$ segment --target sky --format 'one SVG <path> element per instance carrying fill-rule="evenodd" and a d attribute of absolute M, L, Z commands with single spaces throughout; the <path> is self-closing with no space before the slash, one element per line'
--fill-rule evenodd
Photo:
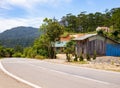
<path fill-rule="evenodd" d="M 43 19 L 47 17 L 48 18 L 54 18 L 54 17 L 59 20 L 64 16 L 67 14 L 72 13 L 74 15 L 76 15 L 80 13 L 81 12 L 86 11 L 88 13 L 103 12 L 107 9 L 111 10 L 109 9 L 120 7 L 120 0 L 0 0 L 0 32 L 2 32 L 11 28 L 19 26 L 30 26 L 34 27 L 39 28 L 42 23 Z"/>

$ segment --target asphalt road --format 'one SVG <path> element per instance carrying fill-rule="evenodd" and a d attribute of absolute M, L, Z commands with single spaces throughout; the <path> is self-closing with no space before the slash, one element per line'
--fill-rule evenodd
<path fill-rule="evenodd" d="M 120 73 L 117 72 L 105 71 L 93 69 L 81 67 L 72 66 L 60 64 L 51 63 L 38 60 L 30 59 L 11 58 L 10 58 L 6 58 L 8 59 L 3 59 L 1 62 L 5 69 L 11 73 L 25 80 L 30 82 L 43 88 L 120 88 Z"/>

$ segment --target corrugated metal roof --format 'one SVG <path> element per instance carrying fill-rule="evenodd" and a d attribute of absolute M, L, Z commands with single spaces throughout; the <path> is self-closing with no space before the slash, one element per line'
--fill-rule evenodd
<path fill-rule="evenodd" d="M 65 46 L 67 42 L 68 41 L 64 41 L 60 42 L 56 42 L 55 44 L 55 47 L 65 47 Z"/>
<path fill-rule="evenodd" d="M 98 34 L 86 34 L 86 35 L 73 39 L 74 40 L 83 40 L 96 35 Z"/>

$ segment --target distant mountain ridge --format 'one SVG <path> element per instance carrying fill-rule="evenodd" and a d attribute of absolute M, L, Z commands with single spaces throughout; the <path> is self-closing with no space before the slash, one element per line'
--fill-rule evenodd
<path fill-rule="evenodd" d="M 18 45 L 25 47 L 27 47 L 31 45 L 34 41 L 34 40 L 40 36 L 41 34 L 41 33 L 38 29 L 38 28 L 29 27 L 19 26 L 21 27 L 16 27 L 5 31 L 1 33 L 0 34 L 0 42 L 3 46 L 8 47 L 14 47 Z"/>

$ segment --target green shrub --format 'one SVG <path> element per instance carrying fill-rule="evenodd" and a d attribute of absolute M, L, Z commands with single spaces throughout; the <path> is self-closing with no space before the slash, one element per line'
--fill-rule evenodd
<path fill-rule="evenodd" d="M 41 60 L 45 59 L 45 57 L 40 55 L 36 55 L 35 58 L 37 59 L 41 59 Z"/>
<path fill-rule="evenodd" d="M 96 58 L 96 51 L 94 51 L 93 60 L 97 59 Z"/>
<path fill-rule="evenodd" d="M 66 58 L 69 63 L 71 60 L 70 55 L 68 54 L 66 54 Z"/>
<path fill-rule="evenodd" d="M 13 54 L 12 57 L 22 57 L 22 53 L 18 52 L 17 52 Z"/>
<path fill-rule="evenodd" d="M 82 55 L 82 52 L 80 55 L 79 61 L 83 61 L 84 59 Z"/>
<path fill-rule="evenodd" d="M 91 59 L 89 54 L 86 54 L 86 58 L 89 62 L 90 60 Z"/>
<path fill-rule="evenodd" d="M 74 61 L 77 61 L 77 57 L 78 58 L 76 53 L 75 56 Z"/>

